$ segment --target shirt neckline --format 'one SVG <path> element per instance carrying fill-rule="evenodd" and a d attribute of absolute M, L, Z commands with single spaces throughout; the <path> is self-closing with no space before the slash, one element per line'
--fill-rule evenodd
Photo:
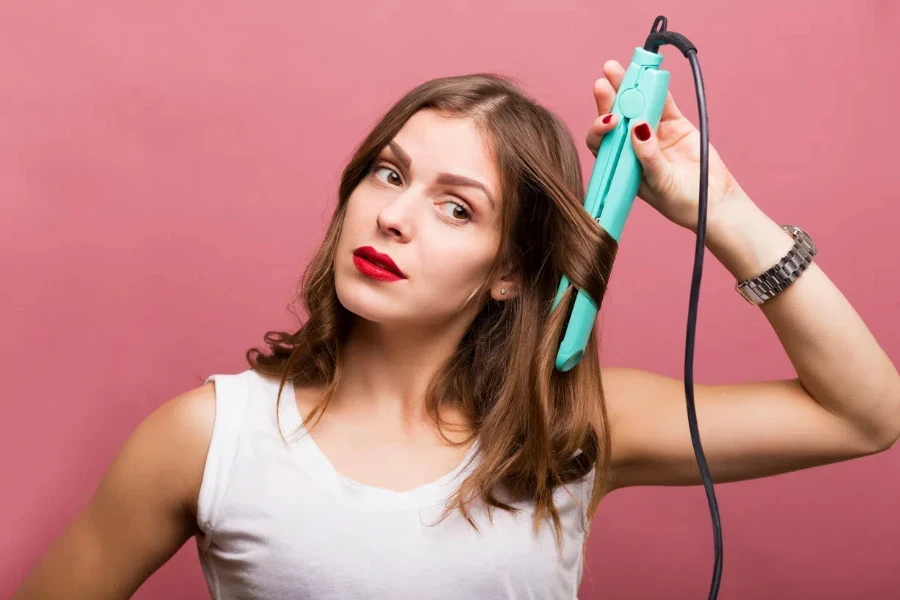
<path fill-rule="evenodd" d="M 296 457 L 302 466 L 314 471 L 328 488 L 346 499 L 362 501 L 367 508 L 386 508 L 391 509 L 432 507 L 446 501 L 462 480 L 474 467 L 479 442 L 477 438 L 461 461 L 452 470 L 435 480 L 404 491 L 397 491 L 360 482 L 338 472 L 327 456 L 315 442 L 309 432 L 302 424 L 302 417 L 296 403 L 295 389 L 292 381 L 287 378 L 279 407 L 280 421 L 288 439 L 292 455 Z M 275 381 L 273 394 L 277 397 L 278 385 Z"/>

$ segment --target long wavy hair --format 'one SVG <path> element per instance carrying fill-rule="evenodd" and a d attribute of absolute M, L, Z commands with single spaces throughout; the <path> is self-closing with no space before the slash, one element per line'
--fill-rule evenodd
<path fill-rule="evenodd" d="M 483 501 L 490 516 L 493 507 L 515 512 L 519 509 L 496 498 L 497 485 L 502 485 L 514 498 L 533 501 L 535 536 L 543 519 L 551 518 L 558 545 L 562 541 L 562 524 L 553 500 L 554 488 L 594 473 L 589 503 L 585 508 L 588 526 L 609 481 L 610 447 L 596 332 L 591 333 L 583 359 L 571 370 L 559 373 L 554 367 L 559 340 L 578 287 L 585 291 L 601 306 L 618 245 L 583 209 L 584 189 L 577 149 L 566 126 L 555 114 L 532 100 L 509 77 L 486 73 L 432 79 L 407 92 L 384 115 L 357 148 L 342 173 L 337 204 L 324 240 L 305 270 L 299 292 L 309 318 L 294 332 L 268 331 L 264 337 L 269 353 L 252 348 L 245 355 L 253 371 L 280 379 L 278 403 L 288 377 L 295 385 L 324 386 L 324 393 L 302 426 L 326 409 L 341 379 L 342 347 L 347 338 L 353 315 L 337 299 L 333 266 L 347 204 L 352 191 L 370 171 L 379 152 L 417 111 L 431 109 L 446 117 L 471 118 L 485 142 L 501 176 L 501 243 L 487 281 L 513 264 L 523 280 L 518 296 L 498 303 L 485 290 L 469 299 L 482 305 L 452 357 L 443 364 L 427 389 L 426 408 L 442 435 L 441 403 L 451 403 L 466 416 L 478 441 L 475 466 L 459 486 L 441 520 L 456 508 L 477 531 L 470 511 L 473 500 Z M 563 273 L 571 281 L 566 295 L 554 311 L 552 306 Z"/>

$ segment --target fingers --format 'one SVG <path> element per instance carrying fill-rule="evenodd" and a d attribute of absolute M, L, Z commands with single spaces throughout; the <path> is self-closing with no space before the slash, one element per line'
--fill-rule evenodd
<path fill-rule="evenodd" d="M 657 136 L 645 121 L 636 122 L 631 132 L 632 142 L 636 156 L 641 164 L 643 171 L 643 176 L 653 190 L 662 191 L 669 188 L 672 176 L 669 164 L 662 154 Z"/>
<path fill-rule="evenodd" d="M 617 61 L 611 60 L 605 63 L 603 67 L 604 77 L 597 79 L 594 83 L 594 94 L 599 116 L 610 112 L 614 104 L 617 91 L 620 84 L 624 76 L 624 71 Z"/>
<path fill-rule="evenodd" d="M 615 128 L 618 122 L 615 115 L 607 113 L 598 117 L 593 123 L 586 134 L 586 143 L 592 154 L 596 157 L 598 153 L 601 141 L 604 135 Z M 607 122 L 603 121 L 607 118 Z"/>
<path fill-rule="evenodd" d="M 598 115 L 604 115 L 610 112 L 613 107 L 616 95 L 616 91 L 608 80 L 604 78 L 599 78 L 594 83 L 594 93 Z"/>
<path fill-rule="evenodd" d="M 674 119 L 683 118 L 683 115 L 678 108 L 670 91 L 666 93 L 667 95 L 661 115 L 660 121 Z"/>
<path fill-rule="evenodd" d="M 627 72 L 617 60 L 607 60 L 603 66 L 604 77 L 595 80 L 593 92 L 599 116 L 590 127 L 586 135 L 586 144 L 595 157 L 598 153 L 600 144 L 604 135 L 615 128 L 618 123 L 616 115 L 611 114 L 618 90 Z M 651 132 L 650 139 L 642 143 L 635 135 L 639 122 L 631 130 L 636 153 L 641 161 L 645 172 L 649 169 L 650 173 L 648 180 L 654 176 L 663 177 L 664 163 L 656 134 Z M 684 118 L 669 90 L 659 121 Z M 603 122 L 603 117 L 608 117 L 607 122 Z M 659 173 L 653 175 L 655 168 Z"/>
<path fill-rule="evenodd" d="M 603 68 L 604 75 L 610 82 L 617 91 L 624 77 L 626 71 L 618 61 L 613 60 L 609 60 L 604 63 Z"/>

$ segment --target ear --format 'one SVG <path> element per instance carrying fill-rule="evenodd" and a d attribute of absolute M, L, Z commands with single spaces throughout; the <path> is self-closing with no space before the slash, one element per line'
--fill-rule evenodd
<path fill-rule="evenodd" d="M 491 297 L 497 301 L 504 301 L 514 298 L 521 292 L 522 280 L 520 269 L 514 268 L 505 271 L 505 274 L 498 278 L 491 287 Z"/>

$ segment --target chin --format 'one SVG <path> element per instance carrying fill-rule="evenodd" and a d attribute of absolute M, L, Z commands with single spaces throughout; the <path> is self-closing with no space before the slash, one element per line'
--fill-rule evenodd
<path fill-rule="evenodd" d="M 342 278 L 336 274 L 335 281 L 335 289 L 338 300 L 346 310 L 366 320 L 381 323 L 402 322 L 407 320 L 408 316 L 402 309 L 403 304 L 386 289 L 377 287 L 379 282 L 369 282 L 363 275 L 359 275 L 359 279 L 352 277 Z"/>

